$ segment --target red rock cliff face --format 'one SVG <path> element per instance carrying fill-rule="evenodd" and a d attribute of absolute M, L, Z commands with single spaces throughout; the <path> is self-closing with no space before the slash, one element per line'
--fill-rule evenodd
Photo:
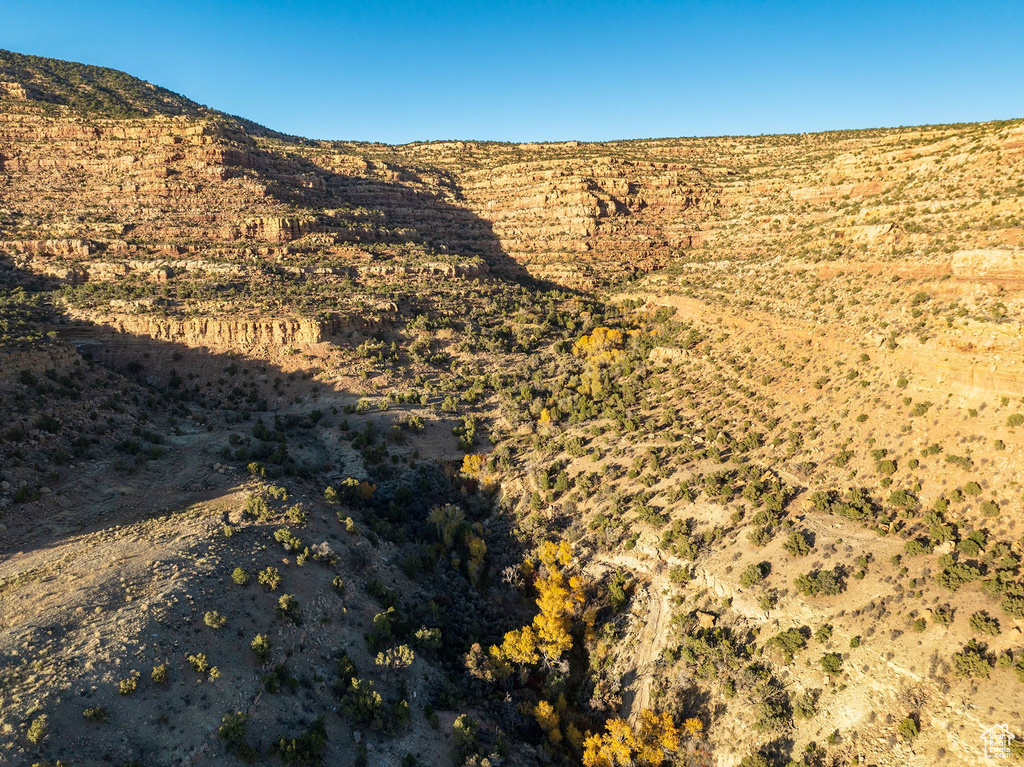
<path fill-rule="evenodd" d="M 664 267 L 676 252 L 700 242 L 700 223 L 714 205 L 714 195 L 693 168 L 679 164 L 621 160 L 610 157 L 518 163 L 466 174 L 463 189 L 469 208 L 489 222 L 505 253 L 536 276 L 561 284 L 591 285 Z"/>
<path fill-rule="evenodd" d="M 20 212 L 19 234 L 82 236 L 123 237 L 131 242 L 151 245 L 200 241 L 214 243 L 241 238 L 270 242 L 289 241 L 313 229 L 308 222 L 288 209 L 288 203 L 270 189 L 291 170 L 287 160 L 263 156 L 245 134 L 208 119 L 155 117 L 135 120 L 92 120 L 69 114 L 57 117 L 28 113 L 0 113 L 0 154 L 5 158 L 0 186 L 5 205 Z"/>
<path fill-rule="evenodd" d="M 21 214 L 16 238 L 45 243 L 39 246 L 11 245 L 16 250 L 83 259 L 111 248 L 137 253 L 164 249 L 195 250 L 195 245 L 254 244 L 283 245 L 317 233 L 329 235 L 329 242 L 393 244 L 416 242 L 440 253 L 485 256 L 497 271 L 525 273 L 572 287 L 589 287 L 664 265 L 674 252 L 700 242 L 700 223 L 714 206 L 714 195 L 698 171 L 684 164 L 581 155 L 496 164 L 486 169 L 449 171 L 419 164 L 433 159 L 395 147 L 385 162 L 361 145 L 345 145 L 346 152 L 324 151 L 324 147 L 253 138 L 241 130 L 211 118 L 161 116 L 129 120 L 89 119 L 69 113 L 57 117 L 24 110 L 0 112 L 0 154 L 4 159 L 0 190 L 6 204 Z M 90 240 L 89 253 L 60 242 Z"/>
<path fill-rule="evenodd" d="M 147 276 L 156 283 L 199 272 L 242 279 L 270 271 L 401 280 L 433 275 L 440 279 L 529 276 L 568 288 L 593 289 L 692 260 L 709 280 L 704 293 L 747 300 L 751 289 L 781 312 L 810 320 L 821 320 L 820 306 L 804 302 L 808 291 L 778 300 L 804 268 L 848 291 L 858 279 L 867 291 L 888 275 L 907 280 L 952 279 L 935 290 L 969 292 L 1021 287 L 1023 230 L 1012 204 L 1024 126 L 1009 124 L 796 136 L 527 145 L 443 141 L 394 147 L 373 144 L 305 141 L 252 130 L 245 123 L 210 112 L 115 119 L 92 117 L 11 94 L 9 89 L 0 98 L 0 249 L 24 268 L 76 283 Z M 660 287 L 692 294 L 698 280 L 657 274 Z"/>

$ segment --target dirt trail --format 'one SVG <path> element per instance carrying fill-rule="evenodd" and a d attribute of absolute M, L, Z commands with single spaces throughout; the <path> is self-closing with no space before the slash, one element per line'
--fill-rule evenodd
<path fill-rule="evenodd" d="M 669 596 L 671 592 L 669 580 L 660 572 L 663 562 L 650 562 L 635 556 L 602 554 L 595 557 L 590 566 L 601 571 L 626 569 L 647 581 L 647 614 L 641 631 L 637 636 L 632 654 L 633 666 L 631 674 L 626 674 L 630 680 L 623 690 L 623 716 L 634 724 L 643 708 L 650 708 L 650 692 L 658 661 L 668 642 L 672 614 Z"/>

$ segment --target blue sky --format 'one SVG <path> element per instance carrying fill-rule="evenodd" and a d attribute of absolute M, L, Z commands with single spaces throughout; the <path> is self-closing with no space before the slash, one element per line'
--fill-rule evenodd
<path fill-rule="evenodd" d="M 771 133 L 1024 117 L 1024 0 L 949 2 L 850 0 L 843 2 L 603 2 L 395 2 L 227 2 L 91 2 L 87 0 L 4 0 L 0 21 L 0 48 L 119 68 L 209 105 L 289 133 L 311 137 L 399 142 L 430 139 L 558 140 Z"/>

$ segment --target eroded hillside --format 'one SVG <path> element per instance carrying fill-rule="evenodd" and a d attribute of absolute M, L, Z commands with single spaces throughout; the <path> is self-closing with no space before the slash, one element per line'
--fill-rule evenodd
<path fill-rule="evenodd" d="M 288 138 L 113 71 L 0 52 L 0 716 L 0 759 L 13 764 L 531 764 L 916 765 L 980 763 L 983 732 L 1001 723 L 1024 739 L 1019 702 L 1024 686 L 1021 456 L 1024 425 L 1021 313 L 1024 282 L 1024 122 L 803 135 L 520 145 L 448 141 L 396 146 Z"/>

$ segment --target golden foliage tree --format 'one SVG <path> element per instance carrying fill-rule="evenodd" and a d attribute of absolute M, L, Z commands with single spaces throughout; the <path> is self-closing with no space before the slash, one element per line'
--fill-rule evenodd
<path fill-rule="evenodd" d="M 491 655 L 496 662 L 513 663 L 522 667 L 536 663 L 541 657 L 549 663 L 557 662 L 572 646 L 571 625 L 585 601 L 583 580 L 577 575 L 568 575 L 568 570 L 574 565 L 572 547 L 564 541 L 559 544 L 547 541 L 539 548 L 538 557 L 542 566 L 536 581 L 538 596 L 536 602 L 540 611 L 531 625 L 507 633 L 502 644 L 491 648 Z M 524 575 L 530 576 L 535 570 L 533 562 L 527 562 L 523 568 Z"/>
<path fill-rule="evenodd" d="M 580 382 L 577 387 L 579 393 L 596 400 L 603 399 L 610 381 L 608 368 L 621 360 L 628 340 L 639 336 L 641 331 L 637 329 L 627 331 L 599 326 L 593 330 L 591 334 L 582 336 L 574 345 L 573 350 L 574 355 L 586 359 L 586 365 L 580 376 Z"/>
<path fill-rule="evenodd" d="M 537 649 L 537 637 L 531 626 L 527 625 L 520 629 L 511 631 L 506 634 L 502 643 L 497 649 L 501 657 L 512 663 L 522 666 L 531 665 L 539 660 Z"/>
<path fill-rule="evenodd" d="M 691 737 L 700 734 L 703 730 L 703 723 L 699 719 L 691 717 L 684 720 L 683 728 L 686 734 Z"/>
<path fill-rule="evenodd" d="M 435 525 L 445 550 L 450 550 L 454 542 L 456 534 L 465 520 L 465 514 L 459 507 L 452 504 L 446 504 L 432 508 L 428 516 L 429 521 Z"/>
<path fill-rule="evenodd" d="M 550 742 L 557 745 L 562 739 L 562 735 L 560 729 L 560 719 L 559 714 L 551 703 L 545 700 L 541 700 L 534 708 L 533 714 L 539 725 L 545 732 Z"/>
<path fill-rule="evenodd" d="M 485 454 L 477 454 L 467 453 L 464 457 L 462 462 L 461 471 L 464 476 L 472 478 L 478 478 L 486 466 L 488 456 Z"/>
<path fill-rule="evenodd" d="M 606 724 L 606 733 L 587 736 L 584 742 L 583 767 L 658 767 L 680 747 L 680 733 L 668 713 L 657 713 L 645 708 L 641 713 L 636 729 L 623 719 L 611 719 Z"/>
<path fill-rule="evenodd" d="M 469 554 L 469 560 L 467 564 L 467 568 L 470 580 L 475 585 L 479 584 L 481 574 L 483 570 L 484 559 L 487 549 L 486 543 L 483 538 L 475 533 L 471 533 L 467 539 L 467 546 Z"/>
<path fill-rule="evenodd" d="M 602 326 L 594 329 L 591 334 L 582 336 L 574 345 L 572 352 L 578 356 L 587 357 L 595 361 L 600 360 L 604 361 L 608 364 L 615 361 L 619 355 L 615 354 L 624 348 L 627 336 L 620 330 Z"/>

